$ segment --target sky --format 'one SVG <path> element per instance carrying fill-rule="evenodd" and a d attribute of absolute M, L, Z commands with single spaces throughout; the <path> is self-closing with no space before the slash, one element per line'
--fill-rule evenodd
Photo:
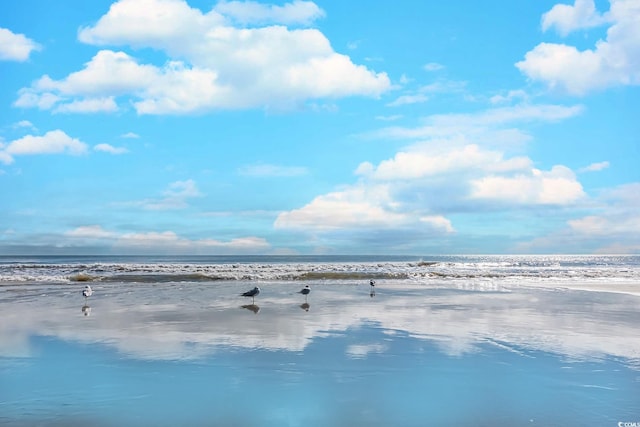
<path fill-rule="evenodd" d="M 396 255 L 461 254 L 640 254 L 640 0 L 597 0 L 507 2 L 503 0 L 401 1 L 319 1 L 95 0 L 91 2 L 24 0 L 0 3 L 0 254 L 254 254 L 277 255 L 366 254 Z"/>

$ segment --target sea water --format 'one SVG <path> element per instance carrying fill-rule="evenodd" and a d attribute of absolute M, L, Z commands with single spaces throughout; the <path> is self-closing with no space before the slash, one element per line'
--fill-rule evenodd
<path fill-rule="evenodd" d="M 611 426 L 640 421 L 640 256 L 441 256 L 425 257 L 0 257 L 0 425 L 201 426 Z M 262 290 L 255 299 L 239 296 L 256 285 Z M 95 293 L 85 300 L 80 291 L 89 283 Z M 298 293 L 307 283 L 312 288 L 309 296 Z"/>

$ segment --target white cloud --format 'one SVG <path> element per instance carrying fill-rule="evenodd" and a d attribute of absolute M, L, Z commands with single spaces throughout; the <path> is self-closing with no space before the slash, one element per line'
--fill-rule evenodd
<path fill-rule="evenodd" d="M 511 90 L 505 95 L 498 94 L 490 98 L 491 104 L 503 104 L 508 103 L 514 100 L 528 101 L 529 95 L 525 91 L 521 90 Z"/>
<path fill-rule="evenodd" d="M 544 32 L 550 28 L 555 27 L 561 35 L 567 36 L 571 31 L 599 26 L 607 22 L 606 18 L 596 11 L 594 0 L 575 0 L 574 5 L 559 4 L 555 5 L 552 9 L 544 14 L 542 18 L 542 28 Z"/>
<path fill-rule="evenodd" d="M 133 132 L 128 132 L 126 133 L 121 135 L 121 138 L 130 139 L 137 139 L 141 137 L 137 134 Z"/>
<path fill-rule="evenodd" d="M 482 150 L 479 146 L 471 144 L 460 147 L 449 147 L 445 149 L 440 149 L 416 145 L 409 151 L 398 152 L 392 159 L 382 161 L 377 168 L 370 168 L 360 165 L 356 172 L 376 180 L 388 181 L 414 179 L 445 174 L 466 172 L 474 168 L 490 171 L 498 170 L 502 171 L 521 170 L 530 166 L 529 159 L 516 158 L 505 161 L 501 152 Z"/>
<path fill-rule="evenodd" d="M 640 85 L 640 4 L 635 0 L 611 0 L 610 10 L 606 15 L 607 21 L 611 23 L 605 40 L 599 40 L 593 48 L 581 51 L 574 46 L 564 44 L 542 43 L 526 54 L 524 60 L 515 64 L 529 79 L 542 82 L 552 89 L 575 95 L 583 95 L 589 92 L 624 85 Z M 545 17 L 546 29 L 556 25 L 563 33 L 578 28 L 585 28 L 603 22 L 604 17 L 591 10 L 591 2 L 578 0 L 575 5 L 552 9 Z"/>
<path fill-rule="evenodd" d="M 49 154 L 60 154 L 65 153 L 73 155 L 81 155 L 87 153 L 87 145 L 79 140 L 71 137 L 61 130 L 48 131 L 44 136 L 37 136 L 29 135 L 13 141 L 3 147 L 0 147 L 0 161 L 6 164 L 13 163 L 13 156 L 26 155 Z"/>
<path fill-rule="evenodd" d="M 566 250 L 573 251 L 616 254 L 621 253 L 640 253 L 640 183 L 635 182 L 604 191 L 591 202 L 594 207 L 594 213 L 568 220 L 565 228 L 547 236 L 543 236 L 522 244 L 520 249 L 524 251 L 548 251 L 562 246 Z"/>
<path fill-rule="evenodd" d="M 293 2 L 284 4 L 283 6 L 262 4 L 254 1 L 222 1 L 215 6 L 215 10 L 221 14 L 234 20 L 244 24 L 254 24 L 275 23 L 287 25 L 309 25 L 315 20 L 325 16 L 325 12 L 314 3 L 309 1 L 294 0 Z"/>
<path fill-rule="evenodd" d="M 0 163 L 2 163 L 6 165 L 12 164 L 14 161 L 13 157 L 1 149 L 2 148 L 0 145 Z"/>
<path fill-rule="evenodd" d="M 28 60 L 31 53 L 41 49 L 40 45 L 22 34 L 16 34 L 5 28 L 0 28 L 0 60 L 16 61 L 21 62 Z"/>
<path fill-rule="evenodd" d="M 38 130 L 37 129 L 30 121 L 26 120 L 21 120 L 13 125 L 14 128 L 26 128 L 34 130 Z"/>
<path fill-rule="evenodd" d="M 394 229 L 408 227 L 415 227 L 419 230 L 443 233 L 453 232 L 453 228 L 449 220 L 440 216 L 423 216 L 415 212 L 394 212 L 395 203 L 389 191 L 389 187 L 384 185 L 355 185 L 342 190 L 319 196 L 304 207 L 279 214 L 275 222 L 275 227 L 282 229 L 286 228 L 323 231 L 343 229 Z"/>
<path fill-rule="evenodd" d="M 15 106 L 49 109 L 58 104 L 62 112 L 73 108 L 61 106 L 91 98 L 128 97 L 139 114 L 181 114 L 220 109 L 234 109 L 264 107 L 275 108 L 288 108 L 311 99 L 344 97 L 358 95 L 375 97 L 391 88 L 386 73 L 376 73 L 361 65 L 354 64 L 349 57 L 333 51 L 329 40 L 317 29 L 291 29 L 277 25 L 254 28 L 238 28 L 230 25 L 229 19 L 261 19 L 300 22 L 320 16 L 319 9 L 312 2 L 297 1 L 281 6 L 266 6 L 255 3 L 226 2 L 205 14 L 181 0 L 120 0 L 93 26 L 79 30 L 79 40 L 96 45 L 127 45 L 136 48 L 150 47 L 166 53 L 169 60 L 162 66 L 143 64 L 123 52 L 101 50 L 83 69 L 57 81 L 45 75 L 30 87 L 21 90 Z"/>
<path fill-rule="evenodd" d="M 396 107 L 400 106 L 426 102 L 429 98 L 425 95 L 421 94 L 416 94 L 412 95 L 403 95 L 399 97 L 395 100 L 385 105 L 392 107 Z"/>
<path fill-rule="evenodd" d="M 98 239 L 109 239 L 115 237 L 116 235 L 115 233 L 108 231 L 104 229 L 99 225 L 89 225 L 85 226 L 81 226 L 68 231 L 63 234 L 68 237 L 93 240 Z"/>
<path fill-rule="evenodd" d="M 190 179 L 183 181 L 178 181 L 171 183 L 163 193 L 164 198 L 158 199 L 150 199 L 135 203 L 133 204 L 138 205 L 150 210 L 166 210 L 183 209 L 188 207 L 188 200 L 194 198 L 201 197 L 202 195 L 198 189 L 194 180 Z"/>
<path fill-rule="evenodd" d="M 90 98 L 72 101 L 72 102 L 60 105 L 53 110 L 54 113 L 88 113 L 111 112 L 116 112 L 118 108 L 113 97 L 108 97 L 104 98 Z"/>
<path fill-rule="evenodd" d="M 444 65 L 435 62 L 431 62 L 426 64 L 425 64 L 423 68 L 427 71 L 432 72 L 441 70 L 445 68 Z"/>
<path fill-rule="evenodd" d="M 534 168 L 530 172 L 510 176 L 496 175 L 491 175 L 471 181 L 472 188 L 471 197 L 474 198 L 510 204 L 522 204 L 561 205 L 572 204 L 586 196 L 580 184 L 571 170 L 563 166 L 555 166 L 549 171 L 542 171 Z"/>
<path fill-rule="evenodd" d="M 580 169 L 579 172 L 596 172 L 601 171 L 608 168 L 611 164 L 607 161 L 605 161 L 601 162 L 593 163 L 585 167 Z"/>
<path fill-rule="evenodd" d="M 224 241 L 213 239 L 188 239 L 180 236 L 172 231 L 133 233 L 119 233 L 107 230 L 99 225 L 88 225 L 75 228 L 64 233 L 63 245 L 77 246 L 82 245 L 104 245 L 111 246 L 125 253 L 132 251 L 143 251 L 161 253 L 169 251 L 173 252 L 206 253 L 261 253 L 270 248 L 269 244 L 265 239 L 251 236 L 232 239 L 228 241 Z"/>
<path fill-rule="evenodd" d="M 568 106 L 545 104 L 531 104 L 525 103 L 519 105 L 495 108 L 468 114 L 446 114 L 429 116 L 423 120 L 423 125 L 411 128 L 401 127 L 389 127 L 369 134 L 369 136 L 377 137 L 407 139 L 415 139 L 450 138 L 457 135 L 459 139 L 466 140 L 470 138 L 479 141 L 492 141 L 497 144 L 502 138 L 507 138 L 510 144 L 514 144 L 515 138 L 523 142 L 530 138 L 525 132 L 511 126 L 535 121 L 552 122 L 559 121 L 576 116 L 582 113 L 583 109 L 581 105 Z"/>
<path fill-rule="evenodd" d="M 242 175 L 260 177 L 288 177 L 299 176 L 308 174 L 308 170 L 303 167 L 287 166 L 283 166 L 267 164 L 259 164 L 255 165 L 249 165 L 242 167 L 237 172 Z"/>
<path fill-rule="evenodd" d="M 192 240 L 180 237 L 175 232 L 169 231 L 163 232 L 129 233 L 121 234 L 113 245 L 121 250 L 142 249 L 162 252 L 168 250 L 175 252 L 184 252 L 199 253 L 203 251 L 221 251 L 229 253 L 243 253 L 247 252 L 254 253 L 261 253 L 271 247 L 265 239 L 256 237 L 250 237 L 238 238 L 227 241 L 222 241 L 214 239 L 206 239 Z"/>
<path fill-rule="evenodd" d="M 94 150 L 102 152 L 104 152 L 116 155 L 119 154 L 123 154 L 128 152 L 128 149 L 127 149 L 123 147 L 116 147 L 109 145 L 111 144 L 101 143 L 103 144 L 98 144 L 94 146 Z"/>
<path fill-rule="evenodd" d="M 386 247 L 409 247 L 422 244 L 436 236 L 442 237 L 458 232 L 454 219 L 470 212 L 506 212 L 514 210 L 564 207 L 577 204 L 587 196 L 572 170 L 559 164 L 547 171 L 534 167 L 534 162 L 526 156 L 509 154 L 522 140 L 524 131 L 509 126 L 541 122 L 551 122 L 575 116 L 582 108 L 545 105 L 522 105 L 511 107 L 495 108 L 471 114 L 438 115 L 426 118 L 427 125 L 419 128 L 390 128 L 377 134 L 384 137 L 392 136 L 416 141 L 391 157 L 375 163 L 363 162 L 355 169 L 358 182 L 345 185 L 332 192 L 317 196 L 306 205 L 280 214 L 275 221 L 275 227 L 302 231 L 317 235 L 330 233 L 332 238 L 339 238 L 347 234 L 353 239 L 365 239 L 385 242 Z"/>

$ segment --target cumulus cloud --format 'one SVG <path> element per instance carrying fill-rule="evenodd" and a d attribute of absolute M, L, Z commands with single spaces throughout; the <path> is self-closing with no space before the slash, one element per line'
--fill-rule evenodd
<path fill-rule="evenodd" d="M 596 10 L 594 0 L 575 0 L 574 5 L 558 4 L 552 7 L 552 9 L 544 14 L 542 18 L 542 28 L 544 32 L 553 27 L 556 28 L 559 33 L 565 36 L 576 30 L 589 28 L 599 26 L 607 22 L 606 18 Z"/>
<path fill-rule="evenodd" d="M 34 51 L 40 50 L 41 46 L 32 40 L 21 34 L 16 34 L 5 28 L 0 28 L 0 60 L 23 62 L 29 59 L 30 54 Z"/>
<path fill-rule="evenodd" d="M 45 154 L 62 154 L 81 155 L 87 153 L 87 145 L 79 140 L 71 137 L 61 130 L 48 131 L 44 136 L 29 135 L 13 141 L 5 146 L 0 146 L 0 161 L 6 164 L 12 164 L 15 156 Z"/>
<path fill-rule="evenodd" d="M 583 95 L 593 91 L 618 86 L 640 84 L 640 4 L 635 0 L 610 0 L 610 10 L 603 15 L 596 12 L 592 0 L 577 0 L 573 6 L 557 5 L 543 16 L 543 29 L 557 28 L 562 35 L 577 29 L 587 28 L 605 23 L 610 23 L 605 40 L 599 40 L 592 49 L 580 50 L 575 46 L 553 43 L 541 43 L 526 54 L 524 60 L 515 64 L 529 79 L 544 83 L 551 89 L 575 95 Z"/>
<path fill-rule="evenodd" d="M 586 196 L 581 185 L 576 179 L 575 175 L 569 168 L 558 165 L 547 171 L 542 171 L 534 168 L 529 171 L 512 176 L 496 175 L 491 175 L 476 179 L 471 182 L 472 189 L 470 197 L 473 198 L 512 204 L 566 205 L 571 204 Z"/>
<path fill-rule="evenodd" d="M 280 6 L 271 6 L 248 2 L 224 2 L 205 14 L 181 0 L 121 0 L 114 3 L 95 25 L 80 29 L 78 36 L 82 42 L 95 45 L 122 45 L 137 48 L 152 48 L 167 54 L 167 61 L 161 65 L 148 64 L 121 51 L 101 50 L 80 70 L 58 80 L 45 75 L 29 87 L 21 90 L 15 105 L 20 107 L 55 108 L 63 112 L 89 111 L 88 105 L 77 104 L 88 99 L 109 99 L 128 98 L 139 114 L 186 114 L 220 109 L 275 108 L 289 107 L 311 99 L 334 98 L 357 95 L 376 97 L 391 88 L 386 73 L 377 73 L 361 65 L 354 64 L 348 56 L 334 52 L 329 41 L 319 30 L 311 28 L 290 29 L 282 25 L 238 27 L 232 24 L 240 20 L 246 24 L 267 21 L 282 24 L 311 22 L 323 13 L 313 2 L 297 1 Z M 104 104 L 105 109 L 93 111 L 113 111 L 113 106 Z"/>
<path fill-rule="evenodd" d="M 275 227 L 282 229 L 287 228 L 308 230 L 325 231 L 341 229 L 355 229 L 366 230 L 374 228 L 379 229 L 394 229 L 415 227 L 419 230 L 442 233 L 453 232 L 453 228 L 449 220 L 441 216 L 422 215 L 418 212 L 409 212 L 395 211 L 394 207 L 395 203 L 389 191 L 389 187 L 384 185 L 354 185 L 344 190 L 334 192 L 319 196 L 304 207 L 280 214 L 275 221 Z"/>
<path fill-rule="evenodd" d="M 510 153 L 521 142 L 524 132 L 521 128 L 527 123 L 552 122 L 572 117 L 580 112 L 582 108 L 545 105 L 520 105 L 479 111 L 473 114 L 458 114 L 431 116 L 424 119 L 427 125 L 415 128 L 387 128 L 377 133 L 377 137 L 391 137 L 413 140 L 410 144 L 390 158 L 375 163 L 364 161 L 356 169 L 357 182 L 345 185 L 329 193 L 317 196 L 304 206 L 279 214 L 274 224 L 276 228 L 296 230 L 317 235 L 349 235 L 353 238 L 366 239 L 373 235 L 387 247 L 420 245 L 435 237 L 443 238 L 458 232 L 454 219 L 470 212 L 474 214 L 515 210 L 568 207 L 581 202 L 586 195 L 574 172 L 566 166 L 556 165 L 547 170 L 537 168 L 529 157 Z"/>

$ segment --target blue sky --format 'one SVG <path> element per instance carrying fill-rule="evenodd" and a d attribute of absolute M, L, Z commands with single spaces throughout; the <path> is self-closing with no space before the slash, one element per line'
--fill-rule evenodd
<path fill-rule="evenodd" d="M 410 254 L 503 253 L 640 253 L 640 4 L 637 0 L 508 2 L 491 0 L 345 2 L 341 0 L 276 2 L 179 0 L 59 1 L 0 2 L 0 253 L 209 254 Z"/>

